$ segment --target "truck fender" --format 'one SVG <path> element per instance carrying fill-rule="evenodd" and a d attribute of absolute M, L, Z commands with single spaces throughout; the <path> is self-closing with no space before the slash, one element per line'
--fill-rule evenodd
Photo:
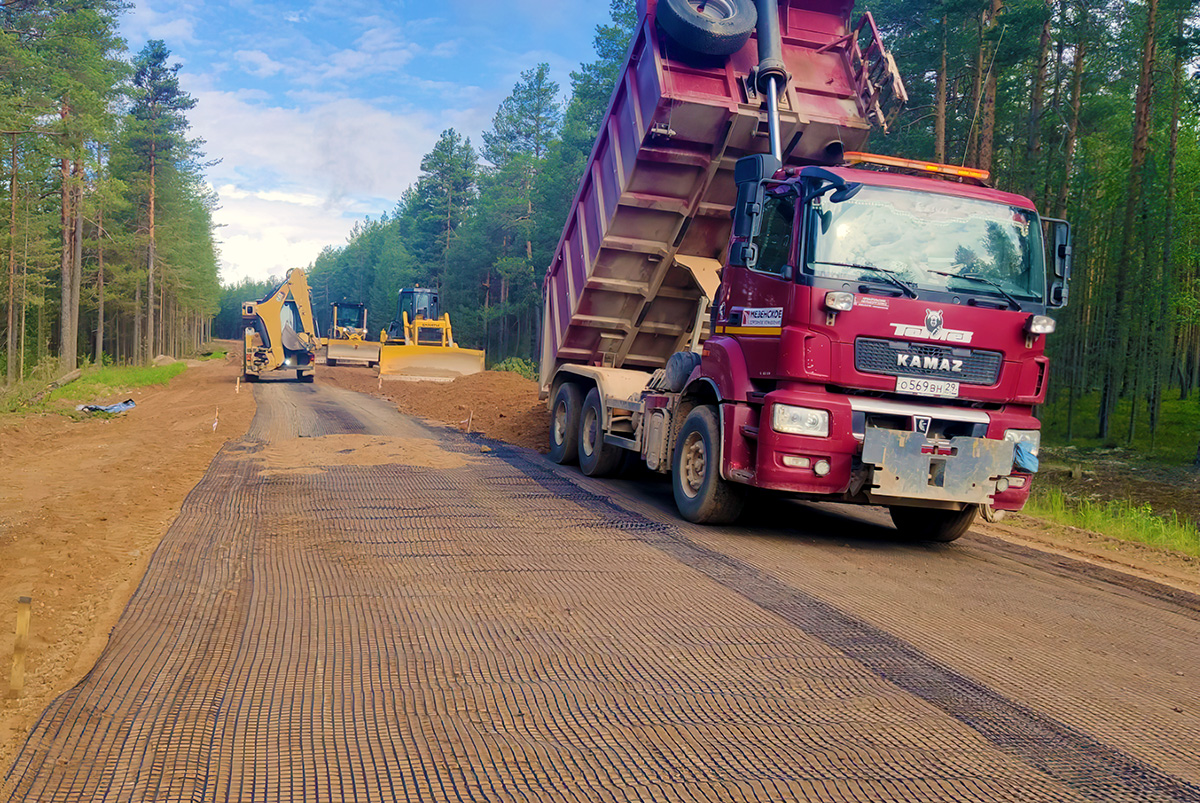
<path fill-rule="evenodd" d="M 704 345 L 702 354 L 701 369 L 703 375 L 711 378 L 720 401 L 746 402 L 746 393 L 751 387 L 744 354 L 738 343 L 730 337 L 715 337 L 708 340 Z"/>

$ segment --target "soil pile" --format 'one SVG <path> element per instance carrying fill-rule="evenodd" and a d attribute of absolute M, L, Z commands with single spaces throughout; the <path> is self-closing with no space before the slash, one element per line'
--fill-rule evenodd
<path fill-rule="evenodd" d="M 315 381 L 384 398 L 396 404 L 400 412 L 466 431 L 478 432 L 490 438 L 537 450 L 543 453 L 548 451 L 549 416 L 545 403 L 539 400 L 537 383 L 512 372 L 488 371 L 461 377 L 450 382 L 421 382 L 394 380 L 379 381 L 373 370 L 358 366 L 321 366 Z"/>

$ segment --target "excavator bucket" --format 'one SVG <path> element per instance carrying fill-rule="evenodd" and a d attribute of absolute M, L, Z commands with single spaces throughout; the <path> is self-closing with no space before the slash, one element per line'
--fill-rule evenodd
<path fill-rule="evenodd" d="M 484 371 L 484 351 L 452 347 L 385 343 L 380 347 L 379 362 L 380 377 L 389 380 L 429 381 L 448 382 L 461 376 Z"/>

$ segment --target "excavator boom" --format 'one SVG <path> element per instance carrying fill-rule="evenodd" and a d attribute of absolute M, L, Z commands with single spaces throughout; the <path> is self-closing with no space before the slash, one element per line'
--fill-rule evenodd
<path fill-rule="evenodd" d="M 292 269 L 285 280 L 260 301 L 243 301 L 242 317 L 244 330 L 244 376 L 249 382 L 276 371 L 296 370 L 297 381 L 312 382 L 314 378 L 315 356 L 319 341 L 313 316 L 308 287 L 304 272 L 299 269 Z"/>

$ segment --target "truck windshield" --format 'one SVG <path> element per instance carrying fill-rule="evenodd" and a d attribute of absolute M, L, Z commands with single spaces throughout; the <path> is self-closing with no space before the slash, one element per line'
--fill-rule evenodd
<path fill-rule="evenodd" d="M 883 284 L 882 270 L 916 288 L 963 294 L 995 296 L 1007 304 L 1016 304 L 1017 299 L 1041 303 L 1045 289 L 1045 274 L 1040 224 L 1035 211 L 986 201 L 905 190 L 865 186 L 853 198 L 834 204 L 827 198 L 816 198 L 812 205 L 812 256 L 808 271 L 815 276 Z"/>

